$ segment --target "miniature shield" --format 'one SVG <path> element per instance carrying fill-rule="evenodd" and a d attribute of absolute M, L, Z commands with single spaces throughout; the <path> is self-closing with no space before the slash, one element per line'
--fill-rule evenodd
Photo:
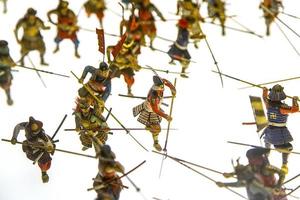
<path fill-rule="evenodd" d="M 257 128 L 257 132 L 261 131 L 263 129 L 268 125 L 268 121 L 265 114 L 263 107 L 262 99 L 260 97 L 250 96 L 249 96 L 253 113 L 255 120 L 255 121 Z"/>

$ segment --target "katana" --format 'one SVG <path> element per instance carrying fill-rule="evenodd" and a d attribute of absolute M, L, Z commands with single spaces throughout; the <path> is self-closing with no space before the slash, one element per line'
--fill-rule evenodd
<path fill-rule="evenodd" d="M 146 160 L 145 160 L 138 165 L 126 173 L 125 172 L 122 176 L 114 178 L 106 182 L 105 185 L 107 185 L 112 182 L 118 179 L 122 179 L 124 177 L 128 175 L 134 171 L 138 168 L 142 166 L 142 165 L 146 163 Z M 88 188 L 87 191 L 89 191 L 101 189 L 101 187 L 104 187 L 101 185 L 97 186 L 91 188 Z"/>
<path fill-rule="evenodd" d="M 69 154 L 81 156 L 95 159 L 97 158 L 94 156 L 89 155 L 85 154 L 83 154 L 79 153 L 66 150 L 60 149 L 55 148 L 54 151 L 56 151 Z M 17 142 L 17 144 L 25 145 L 27 146 L 31 146 L 35 148 L 38 148 L 46 150 L 46 147 L 44 146 L 40 146 L 36 145 L 26 144 L 22 142 Z M 9 142 L 10 144 L 11 140 L 5 139 L 4 139 L 0 139 L 5 142 Z"/>
<path fill-rule="evenodd" d="M 18 67 L 27 69 L 40 72 L 50 74 L 59 76 L 63 77 L 70 78 L 70 76 L 65 75 L 57 73 L 56 73 L 49 71 L 38 69 L 36 69 L 29 67 L 21 65 L 15 65 Z"/>
<path fill-rule="evenodd" d="M 156 71 L 163 72 L 169 74 L 169 73 L 172 74 L 189 74 L 189 72 L 183 72 L 185 73 L 179 72 L 174 72 L 167 70 L 157 69 L 150 67 L 152 66 L 146 65 L 146 67 L 142 67 L 140 68 L 150 70 L 154 69 Z"/>
<path fill-rule="evenodd" d="M 146 151 L 149 151 L 133 136 L 132 135 L 128 129 L 117 119 L 115 115 L 111 112 L 111 114 L 110 114 L 115 120 L 126 132 L 136 143 Z M 109 111 L 109 109 L 105 107 L 104 102 L 102 101 L 96 96 L 95 95 L 91 89 L 91 88 L 86 85 L 87 84 L 80 83 L 88 92 L 97 102 L 98 103 L 103 104 L 104 109 L 107 111 Z M 71 70 L 72 75 L 79 81 L 80 80 Z"/>
<path fill-rule="evenodd" d="M 253 145 L 244 143 L 235 142 L 231 141 L 227 141 L 227 143 L 238 145 L 242 146 L 246 146 L 255 148 L 266 149 L 274 151 L 277 151 L 282 153 L 286 153 L 290 154 L 288 153 L 296 154 L 300 155 L 300 152 L 290 151 L 282 149 L 279 150 L 274 148 L 268 148 L 260 146 Z"/>

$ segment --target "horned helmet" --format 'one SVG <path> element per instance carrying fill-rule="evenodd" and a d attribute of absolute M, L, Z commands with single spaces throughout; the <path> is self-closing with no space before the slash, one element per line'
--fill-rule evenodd
<path fill-rule="evenodd" d="M 285 99 L 286 99 L 286 95 L 284 91 L 283 92 L 284 88 L 285 87 L 280 86 L 282 85 L 277 84 L 275 85 L 274 85 L 270 91 L 268 96 L 271 101 L 281 101 Z"/>

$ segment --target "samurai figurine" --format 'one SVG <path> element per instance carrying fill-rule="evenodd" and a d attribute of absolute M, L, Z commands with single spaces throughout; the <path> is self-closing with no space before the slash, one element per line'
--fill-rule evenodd
<path fill-rule="evenodd" d="M 84 5 L 84 7 L 88 17 L 92 16 L 91 15 L 91 14 L 95 14 L 97 17 L 102 28 L 103 26 L 103 22 L 104 12 L 106 8 L 105 1 L 103 0 L 88 0 Z"/>
<path fill-rule="evenodd" d="M 164 118 L 168 121 L 172 121 L 172 117 L 163 112 L 163 111 L 160 107 L 162 103 L 165 86 L 169 87 L 174 97 L 176 94 L 176 89 L 168 80 L 160 78 L 159 76 L 153 76 L 153 85 L 148 93 L 147 98 L 143 103 L 133 108 L 133 113 L 134 117 L 138 116 L 138 122 L 139 122 L 146 126 L 146 130 L 150 131 L 152 135 L 154 143 L 153 145 L 154 147 L 157 151 L 161 151 L 162 149 L 158 139 L 159 133 L 161 132 L 161 128 L 160 124 L 162 120 L 162 118 Z"/>
<path fill-rule="evenodd" d="M 8 44 L 6 41 L 2 40 L 0 40 L 0 87 L 5 91 L 7 99 L 7 103 L 8 105 L 12 105 L 13 103 L 13 101 L 11 97 L 10 89 L 12 82 L 13 77 L 11 72 L 11 68 L 17 65 L 15 63 L 13 60 L 10 55 L 9 51 Z"/>
<path fill-rule="evenodd" d="M 50 168 L 51 164 L 51 159 L 52 161 L 51 155 L 53 155 L 55 149 L 55 145 L 52 140 L 50 136 L 46 134 L 43 128 L 43 124 L 40 120 L 36 120 L 32 117 L 29 117 L 29 121 L 20 123 L 15 126 L 13 134 L 11 141 L 12 144 L 16 144 L 19 133 L 22 130 L 24 130 L 26 139 L 22 144 L 22 148 L 28 159 L 32 161 L 37 162 L 41 171 L 42 175 L 42 179 L 43 183 L 48 183 L 49 179 L 47 172 Z"/>
<path fill-rule="evenodd" d="M 145 40 L 145 36 L 148 36 L 150 39 L 150 48 L 153 49 L 154 49 L 153 44 L 153 42 L 156 36 L 156 32 L 155 19 L 152 13 L 155 12 L 157 15 L 162 21 L 166 21 L 166 20 L 162 14 L 157 8 L 155 5 L 150 2 L 150 0 L 142 0 L 142 2 L 136 4 L 136 8 L 138 9 L 139 17 L 140 21 L 139 22 L 141 25 L 143 36 L 143 40 Z"/>
<path fill-rule="evenodd" d="M 188 30 L 190 34 L 190 38 L 194 41 L 194 45 L 197 49 L 198 47 L 198 42 L 205 37 L 206 37 L 201 28 L 200 23 L 201 22 L 205 22 L 204 18 L 200 15 L 199 8 L 200 10 L 200 5 L 199 5 L 195 3 L 191 0 L 181 0 L 177 2 L 177 10 L 176 15 L 181 15 L 181 18 L 187 20 L 188 24 Z"/>
<path fill-rule="evenodd" d="M 221 0 L 205 0 L 208 4 L 208 14 L 211 19 L 212 17 L 212 22 L 213 22 L 217 19 L 219 19 L 221 27 L 222 27 L 222 35 L 224 36 L 226 34 L 225 31 L 225 23 L 226 19 L 225 8 L 225 2 L 224 2 Z"/>
<path fill-rule="evenodd" d="M 267 88 L 263 88 L 263 98 L 267 111 L 268 125 L 263 132 L 266 147 L 269 148 L 272 144 L 280 152 L 282 152 L 282 166 L 281 168 L 287 175 L 288 171 L 288 165 L 287 167 L 289 152 L 292 151 L 293 147 L 291 143 L 293 139 L 286 125 L 289 112 L 290 113 L 294 113 L 299 111 L 298 97 L 293 97 L 292 106 L 289 106 L 282 101 L 286 99 L 286 95 L 284 89 L 281 85 L 277 84 L 278 85 L 274 85 L 270 91 L 270 93 Z"/>
<path fill-rule="evenodd" d="M 4 14 L 7 13 L 7 0 L 1 0 L 3 3 L 3 12 Z"/>
<path fill-rule="evenodd" d="M 98 139 L 101 143 L 101 144 L 105 144 L 107 140 L 109 132 L 109 128 L 106 122 L 106 120 L 102 115 L 102 113 L 98 111 L 95 107 L 92 107 L 91 103 L 88 98 L 78 98 L 76 102 L 76 108 L 73 114 L 75 115 L 76 131 L 79 132 L 81 142 L 83 146 L 82 150 L 87 150 L 87 149 L 92 147 L 92 137 L 94 137 Z"/>
<path fill-rule="evenodd" d="M 266 35 L 269 36 L 270 34 L 270 27 L 275 18 L 279 14 L 280 10 L 278 9 L 282 8 L 283 10 L 283 5 L 281 0 L 264 0 L 260 3 L 259 8 L 263 10 L 264 17 L 266 26 Z M 267 9 L 269 10 L 266 10 Z"/>
<path fill-rule="evenodd" d="M 61 41 L 65 39 L 69 39 L 74 43 L 75 49 L 75 57 L 80 58 L 80 56 L 78 52 L 79 42 L 79 41 L 77 37 L 77 32 L 79 31 L 79 27 L 77 24 L 77 17 L 73 11 L 68 7 L 69 3 L 67 1 L 61 0 L 60 0 L 58 7 L 56 9 L 52 10 L 47 13 L 48 19 L 51 23 L 57 26 L 57 35 L 55 39 L 56 47 L 55 51 L 54 49 L 54 53 L 55 53 L 59 51 L 59 45 Z M 53 15 L 53 14 L 57 15 L 57 23 L 56 23 L 51 19 L 51 15 Z"/>
<path fill-rule="evenodd" d="M 103 145 L 99 146 L 100 151 L 97 154 L 99 158 L 98 171 L 99 169 L 98 173 L 94 179 L 93 187 L 97 193 L 97 197 L 96 200 L 119 200 L 120 194 L 120 193 L 123 188 L 124 187 L 120 178 L 118 174 L 116 173 L 120 173 L 124 174 L 124 169 L 123 165 L 119 162 L 115 161 L 116 157 L 114 153 L 111 149 L 109 145 Z"/>
<path fill-rule="evenodd" d="M 175 64 L 174 61 L 174 60 L 178 60 L 182 66 L 181 77 L 187 78 L 189 77 L 185 74 L 188 67 L 189 66 L 191 57 L 187 49 L 189 42 L 189 32 L 187 28 L 188 28 L 188 21 L 184 19 L 180 19 L 177 26 L 178 26 L 178 33 L 177 38 L 174 44 L 173 44 L 168 52 L 168 56 L 169 55 L 171 59 L 170 64 Z"/>
<path fill-rule="evenodd" d="M 45 62 L 44 57 L 46 49 L 40 30 L 48 30 L 51 28 L 47 26 L 46 27 L 42 20 L 36 16 L 37 12 L 37 11 L 32 8 L 29 8 L 23 18 L 19 20 L 14 31 L 17 42 L 21 45 L 21 65 L 24 65 L 24 57 L 28 55 L 28 53 L 35 50 L 39 51 L 40 55 L 40 61 L 41 65 L 49 65 Z M 21 41 L 18 36 L 19 30 L 21 27 L 23 30 L 23 35 Z"/>
<path fill-rule="evenodd" d="M 108 46 L 107 51 L 108 62 L 110 65 L 111 74 L 110 75 L 111 78 L 120 77 L 122 74 L 127 85 L 127 87 L 128 95 L 133 96 L 132 91 L 132 87 L 135 81 L 134 76 L 135 75 L 134 71 L 138 71 L 142 68 L 141 67 L 138 63 L 138 59 L 137 57 L 139 49 L 139 44 L 135 42 L 134 38 L 129 34 L 124 34 L 121 39 L 116 46 Z M 111 54 L 115 57 L 112 61 L 110 53 Z"/>
<path fill-rule="evenodd" d="M 87 84 L 92 90 L 97 97 L 105 102 L 108 98 L 111 92 L 111 80 L 109 77 L 109 68 L 108 66 L 105 62 L 101 62 L 98 69 L 91 66 L 86 66 L 79 81 L 80 83 L 84 83 L 83 82 L 89 72 L 91 74 L 91 78 L 89 80 Z M 89 94 L 85 87 L 82 87 L 78 92 L 80 97 L 85 97 Z"/>

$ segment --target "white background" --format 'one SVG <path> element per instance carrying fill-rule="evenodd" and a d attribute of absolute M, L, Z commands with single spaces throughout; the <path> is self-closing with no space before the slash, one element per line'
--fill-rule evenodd
<path fill-rule="evenodd" d="M 258 89 L 238 90 L 243 84 L 224 78 L 225 87 L 221 88 L 219 77 L 211 72 L 215 67 L 205 43 L 201 41 L 199 50 L 190 45 L 190 53 L 197 64 L 192 64 L 188 70 L 191 74 L 189 79 L 178 78 L 177 90 L 178 92 L 174 107 L 172 127 L 180 129 L 169 134 L 168 153 L 221 171 L 232 171 L 230 160 L 242 157 L 242 162 L 246 164 L 245 153 L 248 148 L 226 144 L 227 139 L 259 145 L 260 143 L 254 126 L 241 126 L 243 121 L 254 121 L 248 95 L 260 96 L 262 91 Z M 0 142 L 0 200 L 36 200 L 93 199 L 97 193 L 85 191 L 92 185 L 92 179 L 97 173 L 97 160 L 55 152 L 50 173 L 50 182 L 42 185 L 39 168 L 27 159 L 20 146 L 13 146 L 8 143 Z M 30 115 L 44 122 L 44 128 L 48 134 L 52 135 L 64 115 L 68 113 L 68 117 L 57 137 L 60 141 L 56 147 L 81 152 L 79 137 L 75 133 L 62 131 L 66 128 L 71 128 L 75 126 L 72 110 L 79 85 L 73 77 L 69 79 L 41 74 L 48 87 L 44 89 L 35 72 L 18 68 L 19 72 L 15 73 L 11 92 L 15 103 L 12 107 L 7 106 L 4 92 L 0 92 L 0 112 L 1 138 L 11 138 L 14 126 L 20 122 L 27 121 Z M 203 29 L 207 36 L 222 71 L 240 78 L 257 83 L 299 75 L 299 58 L 274 24 L 271 29 L 271 36 L 260 39 L 254 36 L 228 30 L 226 38 L 221 36 L 221 30 L 216 26 L 204 24 Z M 120 162 L 129 170 L 144 160 L 148 160 L 146 164 L 130 176 L 136 183 L 147 198 L 158 197 L 164 200 L 195 199 L 228 199 L 235 200 L 241 198 L 226 190 L 218 188 L 215 184 L 170 160 L 165 160 L 162 178 L 158 178 L 161 157 L 142 149 L 121 130 L 110 137 L 108 141 Z M 97 66 L 102 57 L 97 50 L 97 42 L 95 33 L 80 31 L 79 34 L 81 59 L 76 59 L 73 54 L 73 43 L 64 40 L 61 44 L 61 51 L 54 55 L 52 53 L 55 47 L 54 38 L 57 30 L 51 24 L 51 30 L 42 32 L 47 46 L 46 60 L 51 66 L 40 68 L 69 75 L 71 70 L 80 75 L 85 65 Z M 20 48 L 16 42 L 13 33 L 17 20 L 23 16 L 29 7 L 37 8 L 39 17 L 46 21 L 46 13 L 57 6 L 58 1 L 32 0 L 9 0 L 8 4 L 9 10 L 7 15 L 0 14 L 0 39 L 8 40 L 12 58 L 17 61 L 20 57 Z M 258 9 L 259 1 L 239 1 L 227 0 L 227 15 L 237 15 L 236 19 L 260 34 L 264 34 L 265 29 L 262 11 Z M 113 107 L 113 113 L 128 127 L 143 127 L 132 117 L 132 108 L 142 101 L 135 99 L 119 98 L 118 93 L 126 93 L 126 86 L 122 79 L 114 79 L 112 93 L 107 102 L 107 107 Z M 175 71 L 180 71 L 180 66 L 168 66 L 168 55 L 143 48 L 139 64 Z M 145 96 L 152 84 L 152 71 L 142 70 L 137 73 L 133 93 L 139 96 Z M 177 31 L 174 20 L 166 22 L 157 22 L 158 35 L 172 39 L 176 39 Z M 152 0 L 168 19 L 175 19 L 176 0 Z M 104 24 L 106 32 L 118 34 L 120 18 L 107 9 Z M 300 151 L 299 138 L 299 113 L 289 117 L 289 128 L 295 140 L 293 143 L 295 151 Z M 79 17 L 79 25 L 85 28 L 94 29 L 98 26 L 96 17 L 87 18 L 83 10 Z M 145 131 L 131 132 L 136 138 L 150 150 L 152 150 L 152 139 L 150 134 Z M 131 188 L 122 190 L 121 199 L 143 199 L 124 178 L 124 184 Z M 285 0 L 284 4 L 286 13 L 299 14 L 300 1 L 295 0 Z M 288 178 L 299 173 L 299 155 L 291 155 L 289 165 L 290 171 Z M 291 81 L 283 84 L 288 95 L 298 95 L 298 81 Z M 295 19 L 280 15 L 282 19 L 300 33 L 300 21 Z M 274 151 L 271 155 L 271 164 L 281 167 L 281 155 Z M 157 39 L 154 44 L 157 48 L 167 51 L 171 43 Z M 85 1 L 70 1 L 70 7 L 77 13 Z M 110 0 L 107 6 L 120 14 L 121 10 L 116 1 Z M 284 29 L 295 44 L 300 49 L 300 40 L 284 27 Z M 107 35 L 105 44 L 114 45 L 118 39 Z M 39 68 L 39 55 L 35 52 L 29 55 Z M 216 180 L 227 181 L 220 176 L 202 171 Z M 292 188 L 300 184 L 299 178 L 286 187 Z M 202 16 L 207 16 L 205 3 L 201 6 Z M 161 74 L 161 76 L 173 81 L 176 76 Z M 109 123 L 110 127 L 119 127 L 111 117 Z M 161 132 L 160 139 L 162 145 L 164 141 L 165 131 Z M 238 27 L 229 18 L 227 25 Z M 245 189 L 236 190 L 245 195 Z M 84 153 L 94 154 L 93 149 Z M 163 120 L 162 127 L 166 127 L 167 123 Z M 19 140 L 25 139 L 21 132 Z M 26 59 L 26 65 L 32 67 Z"/>

